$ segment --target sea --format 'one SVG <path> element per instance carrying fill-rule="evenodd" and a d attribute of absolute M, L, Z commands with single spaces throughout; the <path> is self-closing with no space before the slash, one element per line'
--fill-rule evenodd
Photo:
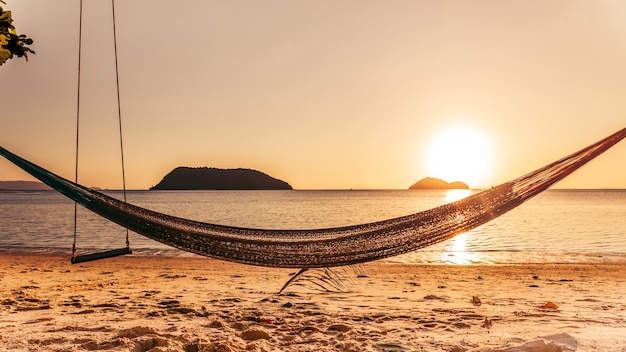
<path fill-rule="evenodd" d="M 387 259 L 386 261 L 419 264 L 473 265 L 478 264 L 569 263 L 626 262 L 626 190 L 555 190 L 546 191 L 497 219 L 449 240 L 414 252 Z M 216 224 L 241 227 L 275 229 L 315 229 L 358 224 L 398 217 L 425 210 L 456 200 L 479 191 L 471 190 L 283 190 L 277 191 L 126 191 L 126 200 L 135 205 L 175 216 Z M 74 217 L 74 203 L 55 191 L 29 191 L 25 192 L 0 192 L 0 253 L 50 253 L 70 256 L 75 234 L 73 226 L 76 222 L 76 245 L 78 253 L 125 247 L 126 230 L 80 207 Z M 130 243 L 135 256 L 180 256 L 193 255 L 130 232 Z M 125 194 L 120 191 L 104 191 L 110 195 L 122 200 Z"/>

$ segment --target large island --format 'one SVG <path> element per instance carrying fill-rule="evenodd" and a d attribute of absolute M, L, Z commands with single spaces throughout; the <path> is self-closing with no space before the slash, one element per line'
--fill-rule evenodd
<path fill-rule="evenodd" d="M 151 188 L 151 190 L 291 190 L 292 188 L 287 182 L 277 179 L 259 171 L 250 169 L 224 169 L 203 167 L 199 168 L 183 167 L 177 167 L 165 176 L 158 184 Z"/>
<path fill-rule="evenodd" d="M 468 185 L 460 181 L 451 182 L 447 182 L 437 178 L 427 177 L 410 186 L 409 189 L 413 190 L 422 189 L 469 189 Z"/>

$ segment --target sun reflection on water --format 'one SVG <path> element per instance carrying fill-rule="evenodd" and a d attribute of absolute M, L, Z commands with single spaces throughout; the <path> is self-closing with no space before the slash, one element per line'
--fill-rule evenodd
<path fill-rule="evenodd" d="M 471 238 L 470 233 L 464 233 L 449 240 L 448 245 L 446 249 L 441 255 L 441 260 L 446 263 L 453 264 L 462 265 L 473 264 L 479 261 L 481 259 L 477 253 L 467 251 L 467 244 L 468 238 Z"/>
<path fill-rule="evenodd" d="M 450 203 L 467 197 L 468 196 L 472 194 L 472 190 L 466 189 L 454 189 L 446 191 L 445 196 L 445 201 L 446 203 Z"/>
<path fill-rule="evenodd" d="M 451 239 L 447 243 L 448 245 L 445 250 L 441 255 L 441 260 L 446 263 L 462 265 L 471 264 L 478 262 L 479 258 L 478 254 L 467 251 L 467 242 L 469 238 L 471 241 L 471 231 L 459 235 Z M 462 199 L 472 194 L 472 190 L 460 189 L 446 191 L 445 202 L 448 203 Z"/>

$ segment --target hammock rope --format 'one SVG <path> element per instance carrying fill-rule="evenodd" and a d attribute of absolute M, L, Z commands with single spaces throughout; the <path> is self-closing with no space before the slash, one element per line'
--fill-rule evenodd
<path fill-rule="evenodd" d="M 117 107 L 118 117 L 119 136 L 120 148 L 121 167 L 123 191 L 123 198 L 124 202 L 127 202 L 126 178 L 125 173 L 124 148 L 123 140 L 122 117 L 119 74 L 118 54 L 117 41 L 116 21 L 115 10 L 115 0 L 111 0 L 112 18 L 113 38 L 114 50 L 115 66 L 116 88 Z M 130 252 L 129 232 L 126 228 L 126 246 L 127 252 Z"/>
<path fill-rule="evenodd" d="M 307 230 L 276 230 L 254 229 L 225 226 L 194 221 L 159 213 L 124 202 L 60 177 L 0 147 L 0 154 L 41 181 L 95 213 L 137 233 L 170 246 L 201 255 L 235 262 L 260 266 L 298 268 L 321 268 L 356 264 L 385 258 L 413 251 L 438 243 L 475 228 L 513 209 L 570 174 L 626 137 L 625 128 L 581 150 L 518 178 L 460 200 L 418 213 L 387 220 L 358 225 L 334 228 Z"/>
<path fill-rule="evenodd" d="M 75 143 L 75 172 L 74 179 L 75 183 L 78 183 L 79 157 L 80 116 L 81 86 L 81 79 L 82 47 L 83 2 L 82 0 L 79 3 L 79 26 L 78 49 L 77 79 L 77 93 L 76 120 Z M 76 254 L 77 232 L 78 203 L 74 201 L 73 235 L 72 254 L 72 258 L 75 258 Z"/>
<path fill-rule="evenodd" d="M 125 203 L 127 200 L 123 139 L 122 118 L 120 92 L 117 41 L 115 10 L 115 0 L 111 0 L 113 37 L 115 65 L 116 97 L 117 97 L 117 109 L 119 133 L 121 164 L 123 197 Z M 77 79 L 77 96 L 76 119 L 75 158 L 75 173 L 74 182 L 78 185 L 79 155 L 80 115 L 81 99 L 80 100 L 81 85 L 82 37 L 83 11 L 83 1 L 79 1 L 79 23 Z M 95 260 L 132 253 L 130 248 L 129 231 L 126 227 L 126 248 L 117 249 L 96 253 L 84 255 L 77 255 L 77 217 L 78 219 L 77 201 L 74 204 L 74 219 L 73 234 L 72 255 L 71 259 L 72 263 L 77 263 Z"/>

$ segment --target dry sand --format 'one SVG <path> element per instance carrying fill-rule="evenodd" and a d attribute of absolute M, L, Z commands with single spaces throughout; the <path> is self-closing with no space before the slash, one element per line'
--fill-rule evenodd
<path fill-rule="evenodd" d="M 295 270 L 252 267 L 197 257 L 152 257 L 128 256 L 71 266 L 67 257 L 7 254 L 0 254 L 0 351 L 72 351 L 95 350 L 133 351 L 527 351 L 626 351 L 626 267 L 624 263 L 602 264 L 556 264 L 459 266 L 447 265 L 412 265 L 378 262 L 360 266 L 356 272 L 348 271 L 351 293 L 315 292 L 296 286 L 279 296 L 275 294 Z"/>

